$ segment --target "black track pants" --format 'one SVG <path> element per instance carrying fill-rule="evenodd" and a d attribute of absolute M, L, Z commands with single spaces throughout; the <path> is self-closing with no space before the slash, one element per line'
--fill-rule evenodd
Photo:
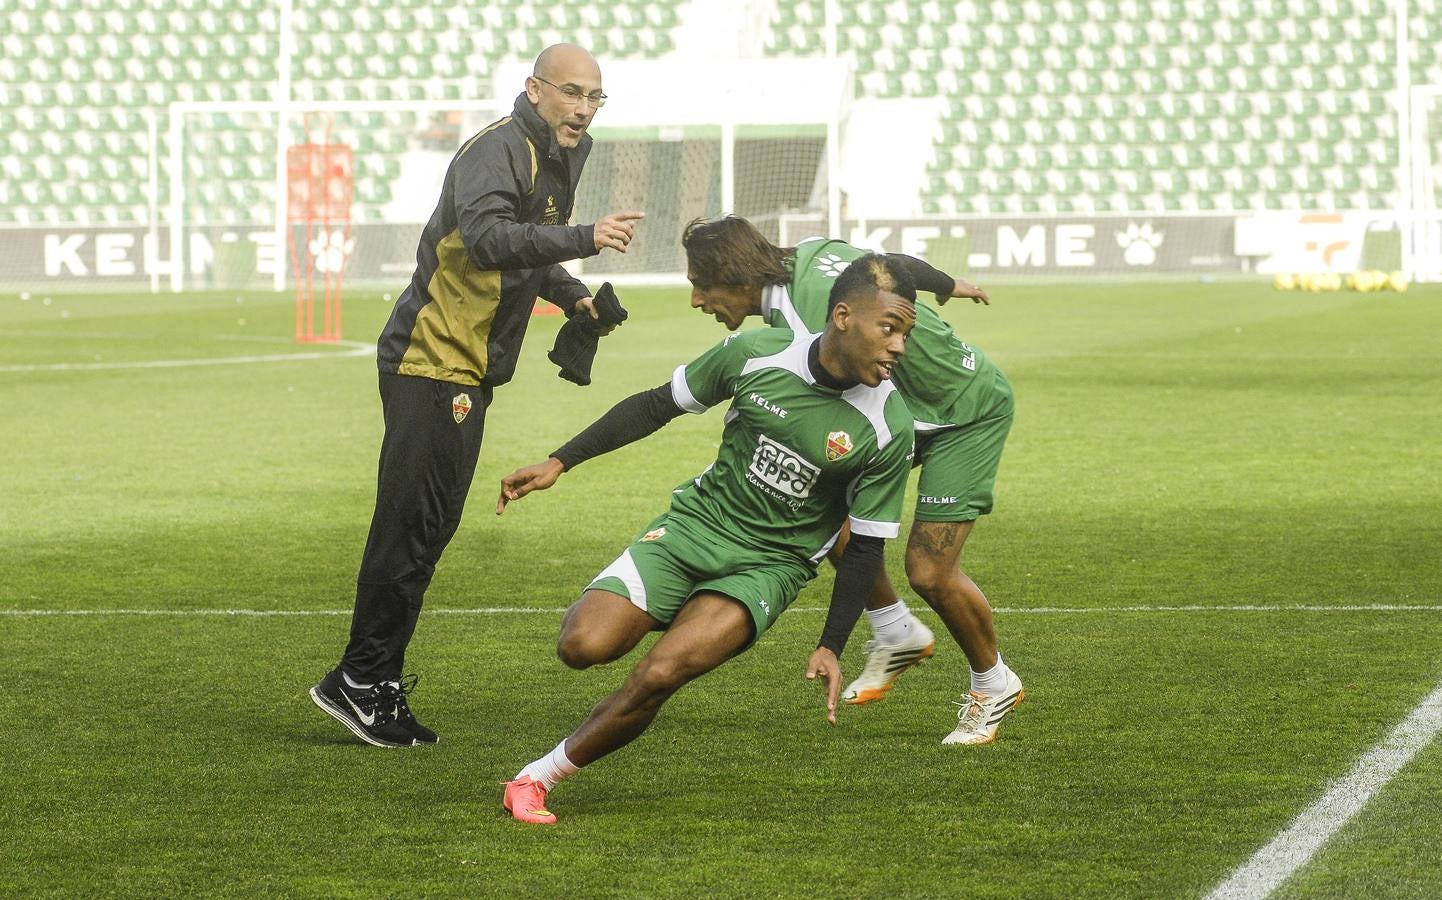
<path fill-rule="evenodd" d="M 491 387 L 470 387 L 421 377 L 380 374 L 380 388 L 385 428 L 380 454 L 376 505 L 360 569 L 349 643 L 342 659 L 343 669 L 360 682 L 397 679 L 402 674 L 405 650 L 413 633 L 436 563 L 457 529 L 476 466 L 482 440 L 485 415 L 492 396 Z"/>

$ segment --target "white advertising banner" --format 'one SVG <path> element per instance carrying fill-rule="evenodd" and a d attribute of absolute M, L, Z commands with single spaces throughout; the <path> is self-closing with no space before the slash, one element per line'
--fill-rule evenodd
<path fill-rule="evenodd" d="M 1237 256 L 1254 260 L 1253 271 L 1266 274 L 1329 273 L 1344 275 L 1362 269 L 1362 253 L 1368 232 L 1374 230 L 1396 230 L 1395 218 L 1382 214 L 1362 211 L 1337 213 L 1266 212 L 1237 217 L 1234 249 Z"/>

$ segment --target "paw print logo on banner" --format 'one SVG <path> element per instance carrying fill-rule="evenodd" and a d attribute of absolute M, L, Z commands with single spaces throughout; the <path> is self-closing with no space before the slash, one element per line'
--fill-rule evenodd
<path fill-rule="evenodd" d="M 826 253 L 814 258 L 815 268 L 825 276 L 834 278 L 840 275 L 850 263 L 831 253 Z"/>
<path fill-rule="evenodd" d="M 343 230 L 335 229 L 328 232 L 322 232 L 309 242 L 308 249 L 314 261 L 316 270 L 321 273 L 338 273 L 343 269 L 346 259 L 354 249 L 354 238 L 347 238 Z"/>
<path fill-rule="evenodd" d="M 1117 242 L 1124 251 L 1123 259 L 1126 264 L 1132 266 L 1149 266 L 1156 262 L 1157 255 L 1156 250 L 1163 244 L 1164 236 L 1161 231 L 1154 231 L 1149 221 L 1139 226 L 1135 223 L 1129 223 L 1126 229 L 1117 233 Z"/>

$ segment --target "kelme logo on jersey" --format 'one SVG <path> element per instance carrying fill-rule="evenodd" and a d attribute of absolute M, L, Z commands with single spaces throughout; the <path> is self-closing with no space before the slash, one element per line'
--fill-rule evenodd
<path fill-rule="evenodd" d="M 751 392 L 748 397 L 751 402 L 784 420 L 789 415 L 789 411 L 772 402 L 757 392 Z"/>
<path fill-rule="evenodd" d="M 848 266 L 849 262 L 831 253 L 826 253 L 814 258 L 815 268 L 825 276 L 834 278 L 840 275 Z"/>
<path fill-rule="evenodd" d="M 826 443 L 825 454 L 829 461 L 836 461 L 848 453 L 853 447 L 853 443 L 849 434 L 843 431 L 836 431 L 828 434 Z"/>
<path fill-rule="evenodd" d="M 649 542 L 657 540 L 666 535 L 666 529 L 664 526 L 648 531 L 641 539 L 642 542 Z"/>
<path fill-rule="evenodd" d="M 469 396 L 463 392 L 455 396 L 452 401 L 452 411 L 454 420 L 458 424 L 463 422 L 472 408 L 472 402 Z"/>
<path fill-rule="evenodd" d="M 789 497 L 800 500 L 808 498 L 821 470 L 794 451 L 762 434 L 750 466 L 750 474 L 761 483 L 774 489 Z"/>

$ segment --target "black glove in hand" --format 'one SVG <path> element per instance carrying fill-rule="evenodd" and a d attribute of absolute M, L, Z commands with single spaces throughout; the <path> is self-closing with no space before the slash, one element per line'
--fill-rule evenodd
<path fill-rule="evenodd" d="M 560 368 L 559 376 L 582 386 L 591 384 L 590 370 L 597 349 L 600 333 L 623 322 L 629 315 L 620 304 L 611 284 L 606 281 L 592 298 L 598 316 L 595 320 L 586 312 L 574 314 L 560 328 L 548 358 Z"/>
<path fill-rule="evenodd" d="M 605 282 L 592 298 L 593 304 L 597 313 L 597 318 L 593 320 L 586 316 L 586 323 L 595 328 L 598 332 L 611 328 L 620 324 L 628 318 L 628 312 L 621 305 L 610 282 Z"/>

